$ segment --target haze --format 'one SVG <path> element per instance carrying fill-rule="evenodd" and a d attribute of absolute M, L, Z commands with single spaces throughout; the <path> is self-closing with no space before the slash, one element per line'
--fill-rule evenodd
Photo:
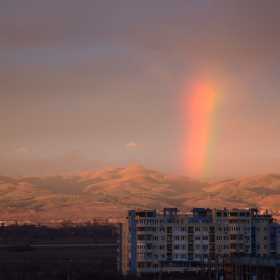
<path fill-rule="evenodd" d="M 17 1 L 3 0 L 0 5 L 0 126 L 1 130 L 0 153 L 0 175 L 16 175 L 76 173 L 100 170 L 109 166 L 127 167 L 136 164 L 164 172 L 209 179 L 246 176 L 261 173 L 279 172 L 280 160 L 280 78 L 280 1 L 274 1 L 120 1 L 34 1 Z"/>

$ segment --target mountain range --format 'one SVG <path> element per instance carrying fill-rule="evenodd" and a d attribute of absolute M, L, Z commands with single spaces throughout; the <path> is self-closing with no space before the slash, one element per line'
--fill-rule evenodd
<path fill-rule="evenodd" d="M 87 172 L 79 174 L 34 176 L 0 176 L 0 219 L 68 219 L 74 219 L 87 220 L 97 218 L 104 218 L 116 221 L 124 217 L 125 210 L 139 208 L 162 210 L 165 207 L 177 207 L 183 212 L 188 212 L 194 207 L 225 208 L 241 208 L 256 207 L 260 210 L 268 209 L 277 216 L 280 203 L 280 173 L 255 175 L 249 177 L 221 180 L 197 180 L 190 177 L 168 174 L 148 169 L 138 164 L 127 168 L 112 167 L 96 172 Z"/>

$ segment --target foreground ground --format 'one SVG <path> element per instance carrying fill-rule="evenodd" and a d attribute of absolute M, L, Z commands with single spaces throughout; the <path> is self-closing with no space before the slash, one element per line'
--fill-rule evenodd
<path fill-rule="evenodd" d="M 62 248 L 56 248 L 50 247 L 48 248 L 37 248 L 31 251 L 19 251 L 1 252 L 0 257 L 0 279 L 4 280 L 13 279 L 31 280 L 48 279 L 58 280 L 63 279 L 112 279 L 116 278 L 116 247 L 104 248 L 87 247 L 79 248 L 74 247 Z"/>

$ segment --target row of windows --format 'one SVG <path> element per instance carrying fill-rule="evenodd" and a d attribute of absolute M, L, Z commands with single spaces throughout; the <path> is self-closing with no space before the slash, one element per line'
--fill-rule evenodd
<path fill-rule="evenodd" d="M 195 259 L 201 259 L 201 257 L 204 259 L 208 259 L 209 257 L 209 255 L 207 254 L 195 254 Z"/>
<path fill-rule="evenodd" d="M 247 236 L 243 237 L 243 235 L 225 235 L 223 236 L 217 235 L 216 238 L 217 241 L 223 241 L 234 240 L 245 240 L 245 242 L 250 241 L 250 236 Z M 160 241 L 165 241 L 167 237 L 163 236 L 147 236 L 147 240 Z M 173 236 L 174 241 L 186 241 L 186 236 Z M 210 237 L 206 236 L 202 236 L 202 238 L 199 236 L 195 236 L 195 241 L 201 241 L 199 240 L 208 241 Z M 265 241 L 269 240 L 268 239 L 268 236 L 262 236 L 264 237 L 258 236 L 256 236 L 256 240 L 260 242 L 261 238 Z M 145 240 L 145 236 L 143 235 L 138 235 L 137 238 L 139 240 Z M 191 240 L 190 240 L 188 241 L 193 241 Z"/>
<path fill-rule="evenodd" d="M 174 240 L 177 241 L 181 241 L 179 240 L 184 241 L 186 240 L 186 236 L 174 236 Z"/>
<path fill-rule="evenodd" d="M 227 212 L 228 211 L 223 212 L 217 211 L 216 214 L 217 217 L 222 217 L 222 216 L 224 217 L 231 216 L 229 217 L 234 216 L 238 216 L 243 217 L 247 216 L 245 217 L 250 217 L 250 212 Z M 239 215 L 237 214 L 239 213 Z"/>
<path fill-rule="evenodd" d="M 153 236 L 153 241 L 165 241 L 165 236 Z"/>
<path fill-rule="evenodd" d="M 165 224 L 165 220 L 151 219 L 136 219 L 136 224 L 163 224 L 161 225 Z"/>
<path fill-rule="evenodd" d="M 177 227 L 174 227 L 174 232 L 176 232 L 180 231 L 185 232 L 186 231 L 186 227 L 179 227 L 181 228 Z"/>
<path fill-rule="evenodd" d="M 217 245 L 217 250 L 221 250 L 223 249 L 228 250 L 229 248 L 233 249 L 237 249 L 238 248 L 237 244 L 232 244 L 230 245 Z M 153 250 L 165 250 L 167 246 L 163 245 L 153 245 Z M 186 250 L 186 245 L 174 245 L 174 250 Z M 208 250 L 208 245 L 202 245 L 204 246 L 196 245 L 195 246 L 195 250 L 201 250 L 199 249 Z M 245 245 L 243 248 L 243 244 L 239 244 L 239 248 L 241 249 L 250 250 L 250 245 Z M 137 247 L 137 249 L 144 250 L 146 249 L 146 244 L 138 244 Z M 138 253 L 138 258 L 145 258 L 145 253 Z M 263 245 L 263 249 L 267 249 L 268 247 L 268 245 Z M 261 249 L 261 245 L 257 245 L 257 249 Z"/>
<path fill-rule="evenodd" d="M 202 236 L 202 240 L 205 241 L 209 240 L 208 239 L 208 236 Z M 197 241 L 201 240 L 201 237 L 199 236 L 195 236 L 195 241 Z"/>
<path fill-rule="evenodd" d="M 223 232 L 234 231 L 239 231 L 250 232 L 252 228 L 248 227 L 240 227 L 233 226 L 235 227 L 217 227 L 216 231 L 220 232 L 225 231 Z M 146 231 L 151 231 L 158 232 L 156 231 L 164 232 L 166 231 L 165 227 L 146 227 L 148 228 L 142 227 L 137 227 L 137 231 L 143 231 L 148 230 Z M 180 232 L 178 231 L 184 232 L 188 231 L 186 227 L 174 227 L 174 232 Z M 194 229 L 196 233 L 197 232 L 203 231 L 207 231 L 210 229 L 207 227 L 195 227 Z M 152 224 L 153 223 L 148 223 L 150 221 L 149 220 L 137 220 L 136 223 L 139 224 L 145 224 L 145 221 L 147 221 L 147 225 L 148 224 Z M 256 227 L 256 231 L 260 233 L 261 229 L 260 227 Z M 267 227 L 265 227 L 264 226 L 263 231 L 267 232 Z M 191 227 L 188 229 L 192 230 L 193 228 Z M 157 224 L 156 221 L 155 224 Z"/>
<path fill-rule="evenodd" d="M 208 250 L 208 245 L 201 245 L 203 246 L 199 245 L 195 245 L 195 250 L 200 250 L 202 248 L 204 250 Z"/>
<path fill-rule="evenodd" d="M 231 231 L 237 231 L 237 232 L 239 231 L 250 232 L 250 227 L 217 227 L 216 231 L 218 232 L 222 232 L 222 231 L 226 232 Z"/>
<path fill-rule="evenodd" d="M 173 246 L 174 250 L 186 250 L 186 245 L 175 245 Z M 165 250 L 165 245 L 153 245 L 153 250 Z"/>

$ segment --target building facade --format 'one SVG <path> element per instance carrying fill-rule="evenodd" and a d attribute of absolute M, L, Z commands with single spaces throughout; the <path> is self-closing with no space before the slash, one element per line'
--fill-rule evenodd
<path fill-rule="evenodd" d="M 278 225 L 271 215 L 268 214 L 260 215 L 257 209 L 217 209 L 193 208 L 192 215 L 180 214 L 178 208 L 164 208 L 160 214 L 153 210 L 130 210 L 126 212 L 126 221 L 119 224 L 118 231 L 118 273 L 124 275 L 128 275 L 139 276 L 144 273 L 151 273 L 174 272 L 183 273 L 187 272 L 198 273 L 202 270 L 205 271 L 218 273 L 224 271 L 224 258 L 229 255 L 249 257 L 253 256 L 270 257 L 277 257 L 278 231 Z"/>

